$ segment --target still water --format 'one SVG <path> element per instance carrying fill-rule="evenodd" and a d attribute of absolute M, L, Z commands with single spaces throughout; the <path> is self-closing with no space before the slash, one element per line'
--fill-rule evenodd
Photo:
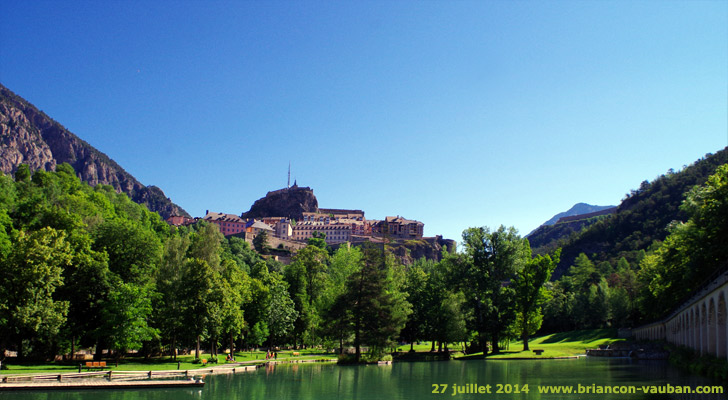
<path fill-rule="evenodd" d="M 693 389 L 722 384 L 704 378 L 688 375 L 664 363 L 658 362 L 633 362 L 629 360 L 584 358 L 577 360 L 520 361 L 498 361 L 400 362 L 387 366 L 338 366 L 334 364 L 284 364 L 233 375 L 215 375 L 205 377 L 207 383 L 203 389 L 154 389 L 123 391 L 68 391 L 13 393 L 0 393 L 0 399 L 26 400 L 55 399 L 101 400 L 136 399 L 176 400 L 197 399 L 266 399 L 275 400 L 298 399 L 352 399 L 369 400 L 404 399 L 425 400 L 448 399 L 525 399 L 569 400 L 610 399 L 620 400 L 637 399 L 697 399 L 701 400 L 728 399 L 728 394 L 675 394 L 688 386 Z M 549 387 L 553 390 L 574 390 L 571 394 L 541 393 Z M 601 390 L 628 391 L 635 387 L 633 394 L 611 393 L 592 393 Z M 674 393 L 645 394 L 651 387 L 658 391 Z"/>

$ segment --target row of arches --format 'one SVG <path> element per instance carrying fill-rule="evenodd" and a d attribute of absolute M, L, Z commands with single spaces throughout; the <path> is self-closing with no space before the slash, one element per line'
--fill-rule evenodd
<path fill-rule="evenodd" d="M 714 290 L 679 311 L 666 320 L 638 328 L 633 331 L 633 335 L 638 339 L 655 340 L 665 340 L 671 343 L 688 347 L 693 349 L 701 354 L 708 354 L 723 358 L 728 358 L 728 324 L 726 299 L 728 299 L 728 281 L 714 289 Z"/>

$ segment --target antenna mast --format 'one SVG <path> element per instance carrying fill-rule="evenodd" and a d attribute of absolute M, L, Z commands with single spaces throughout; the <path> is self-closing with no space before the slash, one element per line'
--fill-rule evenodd
<path fill-rule="evenodd" d="M 287 188 L 290 188 L 290 178 L 291 164 L 289 160 L 288 176 Z"/>

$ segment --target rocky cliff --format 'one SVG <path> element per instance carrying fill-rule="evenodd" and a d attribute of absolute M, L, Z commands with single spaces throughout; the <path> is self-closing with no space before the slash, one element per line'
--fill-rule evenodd
<path fill-rule="evenodd" d="M 159 188 L 152 186 L 147 187 L 143 185 L 110 158 L 82 140 L 19 96 L 0 84 L 0 170 L 6 174 L 13 174 L 20 164 L 28 164 L 32 172 L 40 169 L 48 171 L 55 170 L 56 165 L 66 162 L 71 165 L 81 179 L 93 186 L 100 184 L 112 185 L 118 192 L 125 192 L 136 202 L 147 205 L 150 210 L 158 212 L 163 218 L 173 215 L 190 216 L 187 212 L 167 198 Z"/>
<path fill-rule="evenodd" d="M 442 260 L 444 251 L 455 254 L 456 250 L 456 241 L 449 239 L 444 239 L 440 236 L 425 238 L 417 240 L 397 240 L 388 244 L 390 250 L 399 260 L 404 265 L 410 265 L 415 261 L 421 258 L 437 261 Z"/>
<path fill-rule="evenodd" d="M 243 214 L 243 218 L 281 217 L 285 217 L 301 221 L 303 218 L 303 212 L 318 212 L 318 201 L 309 187 L 299 187 L 294 185 L 293 187 L 282 189 L 267 193 L 265 197 L 255 201 L 250 210 Z"/>

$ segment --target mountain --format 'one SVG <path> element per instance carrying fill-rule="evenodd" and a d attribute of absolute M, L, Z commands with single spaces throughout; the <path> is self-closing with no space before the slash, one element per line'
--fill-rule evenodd
<path fill-rule="evenodd" d="M 572 235 L 578 233 L 604 218 L 615 212 L 618 208 L 614 207 L 598 212 L 592 213 L 560 218 L 556 224 L 552 225 L 542 225 L 527 236 L 533 252 L 537 254 L 542 254 L 553 248 L 554 244 L 558 243 L 568 238 Z"/>
<path fill-rule="evenodd" d="M 643 181 L 638 189 L 632 191 L 621 203 L 613 214 L 597 218 L 593 223 L 564 237 L 543 244 L 533 253 L 540 254 L 548 252 L 558 247 L 562 248 L 561 261 L 553 277 L 557 278 L 572 265 L 574 260 L 580 253 L 584 253 L 595 263 L 607 261 L 614 265 L 622 257 L 634 265 L 640 261 L 644 254 L 654 242 L 664 240 L 668 233 L 667 227 L 674 221 L 685 221 L 687 218 L 680 206 L 687 192 L 695 186 L 704 184 L 709 176 L 715 173 L 718 166 L 728 163 L 728 147 L 714 154 L 708 154 L 691 165 L 677 172 L 671 169 L 665 174 L 651 182 Z"/>
<path fill-rule="evenodd" d="M 616 207 L 617 206 L 599 206 L 591 205 L 584 203 L 577 203 L 568 210 L 557 214 L 547 221 L 542 225 L 555 225 L 560 218 L 574 216 L 593 213 Z"/>
<path fill-rule="evenodd" d="M 174 215 L 190 216 L 187 212 L 167 198 L 159 187 L 145 186 L 106 155 L 72 133 L 31 104 L 0 84 L 0 171 L 11 176 L 20 164 L 27 164 L 32 171 L 39 170 L 53 171 L 59 163 L 68 163 L 73 167 L 80 179 L 93 186 L 101 184 L 110 185 L 118 192 L 126 193 L 133 201 L 146 205 L 149 210 L 157 212 L 164 218 Z"/>

